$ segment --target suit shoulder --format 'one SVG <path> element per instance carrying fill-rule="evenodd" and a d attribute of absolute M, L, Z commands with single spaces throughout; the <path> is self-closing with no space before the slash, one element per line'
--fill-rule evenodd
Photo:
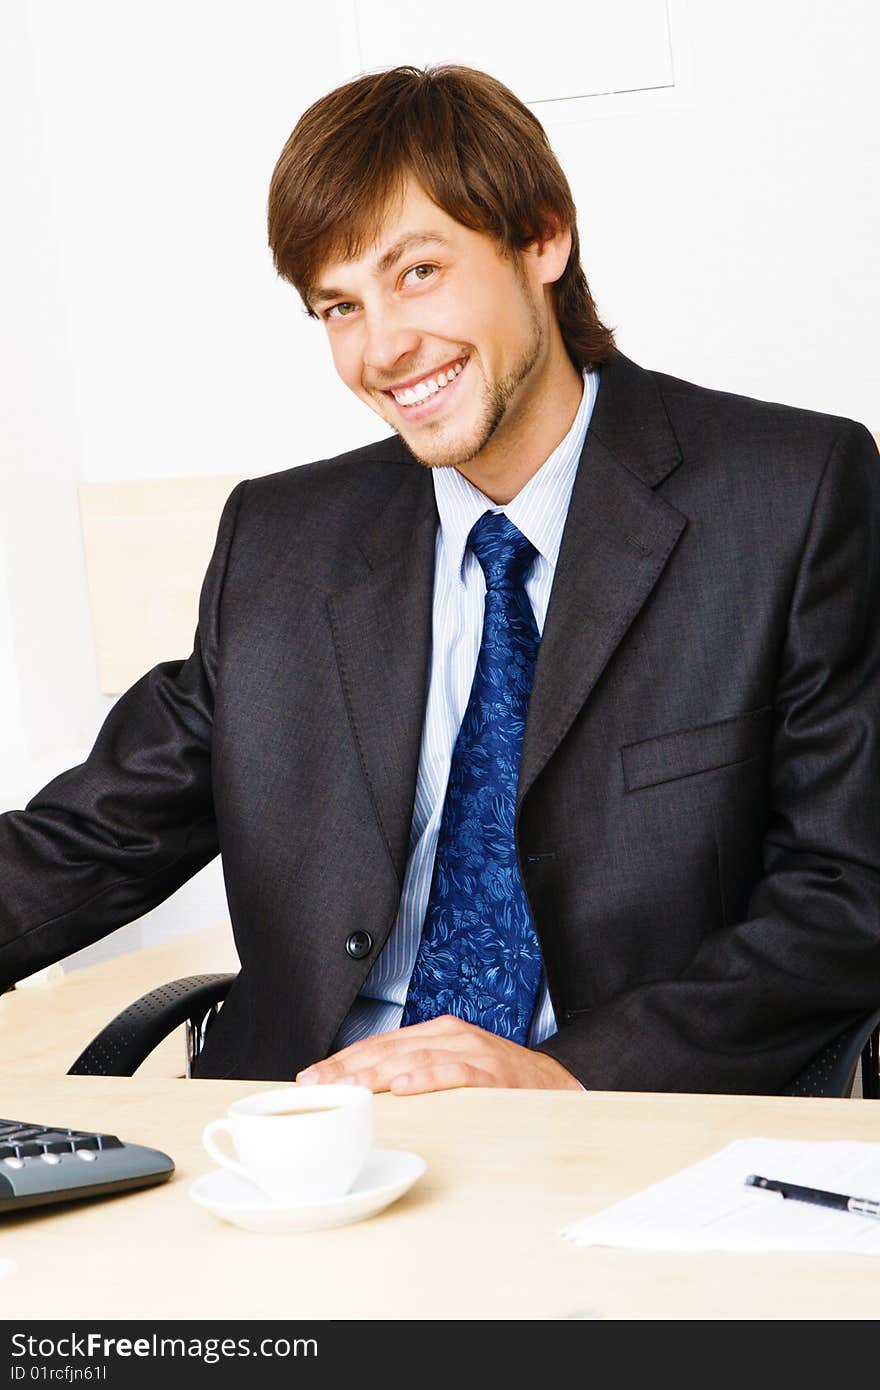
<path fill-rule="evenodd" d="M 248 479 L 236 489 L 236 527 L 239 537 L 261 535 L 267 538 L 275 534 L 290 538 L 295 534 L 302 536 L 308 531 L 327 537 L 363 523 L 385 507 L 400 489 L 415 489 L 422 470 L 395 435 L 347 452 L 340 455 L 305 463 L 285 470 Z"/>
<path fill-rule="evenodd" d="M 220 531 L 228 540 L 230 559 L 227 579 L 249 584 L 262 583 L 261 576 L 280 573 L 292 566 L 319 588 L 334 589 L 361 543 L 384 518 L 398 519 L 404 536 L 433 505 L 433 492 L 427 472 L 394 436 L 348 452 L 242 482 L 231 495 Z"/>
<path fill-rule="evenodd" d="M 762 452 L 791 453 L 823 463 L 839 440 L 854 440 L 873 447 L 873 440 L 864 425 L 849 418 L 707 387 L 660 372 L 651 372 L 675 430 L 683 442 L 699 437 L 705 446 L 714 443 L 729 450 L 732 445 L 753 446 Z"/>
<path fill-rule="evenodd" d="M 350 499 L 352 490 L 374 492 L 378 485 L 397 486 L 407 470 L 413 469 L 413 461 L 396 435 L 383 439 L 334 456 L 298 465 L 281 471 L 255 476 L 247 481 L 248 505 L 269 507 L 296 502 L 304 504 L 310 499 L 331 499 L 340 492 Z"/>

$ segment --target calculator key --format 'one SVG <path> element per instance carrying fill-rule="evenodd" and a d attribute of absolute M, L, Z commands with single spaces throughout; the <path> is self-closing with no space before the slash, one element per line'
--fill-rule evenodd
<path fill-rule="evenodd" d="M 102 1150 L 115 1149 L 123 1147 L 122 1141 L 119 1140 L 117 1136 L 101 1134 L 97 1136 Z"/>
<path fill-rule="evenodd" d="M 18 1156 L 23 1158 L 40 1155 L 43 1153 L 43 1145 L 37 1142 L 28 1142 L 16 1145 Z"/>
<path fill-rule="evenodd" d="M 44 1144 L 44 1148 L 47 1153 L 58 1154 L 73 1152 L 71 1140 L 67 1139 L 53 1139 Z"/>
<path fill-rule="evenodd" d="M 97 1150 L 99 1146 L 98 1136 L 94 1134 L 78 1134 L 73 1137 L 71 1141 L 74 1151 L 92 1150 Z"/>
<path fill-rule="evenodd" d="M 0 1160 L 2 1160 L 13 1157 L 17 1157 L 16 1151 L 14 1146 L 9 1144 L 2 1144 L 0 1147 Z"/>

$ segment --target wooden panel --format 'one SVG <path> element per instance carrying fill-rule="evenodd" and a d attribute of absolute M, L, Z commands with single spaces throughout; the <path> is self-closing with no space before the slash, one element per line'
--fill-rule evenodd
<path fill-rule="evenodd" d="M 156 663 L 188 656 L 192 649 L 201 582 L 212 551 L 221 510 L 239 475 L 85 484 L 78 489 L 100 688 L 105 694 L 120 694 Z"/>

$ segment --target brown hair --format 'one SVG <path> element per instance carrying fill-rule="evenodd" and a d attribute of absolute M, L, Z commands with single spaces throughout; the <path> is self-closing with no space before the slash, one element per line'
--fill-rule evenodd
<path fill-rule="evenodd" d="M 310 302 L 320 268 L 329 261 L 355 259 L 374 241 L 389 207 L 402 196 L 407 176 L 414 176 L 429 197 L 461 225 L 493 235 L 502 254 L 513 256 L 560 225 L 571 228 L 571 252 L 564 273 L 552 288 L 557 317 L 568 354 L 579 370 L 607 359 L 616 351 L 613 334 L 600 320 L 580 262 L 576 212 L 569 185 L 539 121 L 510 90 L 488 74 L 456 64 L 424 69 L 406 66 L 358 77 L 322 97 L 304 112 L 282 151 L 271 180 L 268 211 L 269 241 L 278 273 L 296 287 L 311 318 L 317 316 Z"/>

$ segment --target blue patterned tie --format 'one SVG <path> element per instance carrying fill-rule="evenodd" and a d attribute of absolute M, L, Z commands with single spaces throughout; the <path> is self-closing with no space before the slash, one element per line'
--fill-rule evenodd
<path fill-rule="evenodd" d="M 404 1008 L 402 1027 L 449 1013 L 521 1044 L 527 1039 L 543 968 L 541 952 L 518 869 L 514 837 L 515 802 L 524 729 L 540 636 L 523 583 L 536 549 L 503 514 L 486 513 L 473 525 L 468 541 L 484 572 L 487 587 L 482 640 L 469 699 L 453 753 L 424 928 Z"/>

